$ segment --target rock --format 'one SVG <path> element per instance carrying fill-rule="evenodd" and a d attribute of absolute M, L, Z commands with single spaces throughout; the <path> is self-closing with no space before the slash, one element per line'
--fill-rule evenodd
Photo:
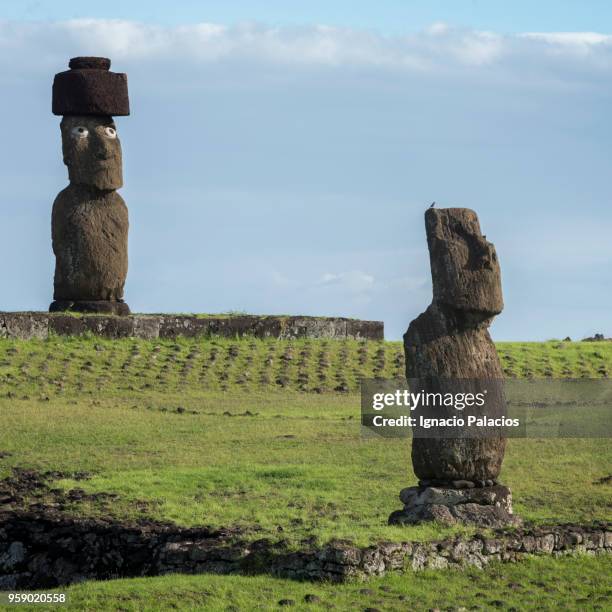
<path fill-rule="evenodd" d="M 19 578 L 19 575 L 15 574 L 9 574 L 7 575 L 0 576 L 0 589 L 5 591 L 16 590 Z"/>
<path fill-rule="evenodd" d="M 454 525 L 457 521 L 447 506 L 440 504 L 432 504 L 434 505 L 427 506 L 421 510 L 419 519 L 415 520 L 415 524 L 424 520 L 432 520 L 447 526 Z"/>
<path fill-rule="evenodd" d="M 399 496 L 400 501 L 405 504 L 411 504 L 412 500 L 418 497 L 421 491 L 422 487 L 418 486 L 419 487 L 408 487 L 401 490 Z"/>
<path fill-rule="evenodd" d="M 405 503 L 404 509 L 393 513 L 389 518 L 389 524 L 417 524 L 421 522 L 434 520 L 445 525 L 452 525 L 458 522 L 485 527 L 501 527 L 509 525 L 520 525 L 520 520 L 512 514 L 512 506 L 511 493 L 507 487 L 499 485 L 482 488 L 466 488 L 462 489 L 435 487 L 422 488 L 418 487 L 403 489 L 401 493 L 401 498 Z"/>
<path fill-rule="evenodd" d="M 111 517 L 89 518 L 64 513 L 51 501 L 71 498 L 78 503 L 106 493 L 89 494 L 76 489 L 77 496 L 50 488 L 44 480 L 69 477 L 68 473 L 54 471 L 41 474 L 33 470 L 14 468 L 11 475 L 0 480 L 0 497 L 9 494 L 19 502 L 15 507 L 0 506 L 0 587 L 7 589 L 40 589 L 89 580 L 161 575 L 172 573 L 197 574 L 208 572 L 223 574 L 251 574 L 258 572 L 298 580 L 319 580 L 341 582 L 398 571 L 471 566 L 480 568 L 492 561 L 514 561 L 526 554 L 540 553 L 556 555 L 587 550 L 592 554 L 608 553 L 612 547 L 612 523 L 568 524 L 496 530 L 494 537 L 482 533 L 458 535 L 437 541 L 421 542 L 379 542 L 363 548 L 339 539 L 321 547 L 313 540 L 302 541 L 300 550 L 289 549 L 287 541 L 244 537 L 244 528 L 232 527 L 214 529 L 202 526 L 190 528 L 149 520 L 136 523 L 119 521 Z M 502 494 L 482 489 L 453 489 L 453 494 L 474 496 L 469 502 L 441 507 L 447 511 L 493 511 L 504 508 L 495 504 Z M 364 588 L 363 596 L 381 595 L 380 591 Z"/>
<path fill-rule="evenodd" d="M 518 517 L 514 517 L 502 508 L 472 503 L 466 503 L 455 507 L 452 512 L 459 522 L 470 525 L 474 525 L 482 527 L 497 528 L 520 523 Z"/>
<path fill-rule="evenodd" d="M 129 103 L 126 74 L 110 72 L 111 61 L 107 58 L 97 57 L 75 57 L 70 60 L 69 65 L 70 70 L 56 74 L 53 82 L 52 101 L 52 112 L 56 115 L 77 115 L 116 116 L 129 115 Z"/>
<path fill-rule="evenodd" d="M 145 315 L 133 315 L 129 317 L 104 316 L 100 314 L 109 303 L 90 301 L 81 311 L 93 311 L 97 313 L 91 316 L 85 315 L 77 317 L 67 314 L 56 313 L 52 304 L 53 314 L 37 312 L 0 312 L 0 336 L 14 339 L 47 338 L 50 332 L 59 335 L 79 335 L 89 333 L 96 336 L 111 338 L 135 337 L 149 339 L 162 338 L 222 336 L 231 338 L 249 336 L 260 338 L 327 338 L 384 340 L 384 323 L 376 321 L 351 321 L 350 332 L 345 319 L 330 317 L 294 317 L 247 315 L 235 316 Z M 80 302 L 69 300 L 67 304 L 59 304 L 60 309 L 80 310 Z M 129 308 L 122 302 L 112 302 L 113 307 L 121 310 L 118 314 L 129 314 Z M 303 323 L 305 318 L 316 320 L 316 324 L 305 327 Z"/>
<path fill-rule="evenodd" d="M 304 597 L 304 602 L 307 603 L 315 604 L 317 603 L 321 603 L 321 598 L 314 594 L 306 594 Z"/>
<path fill-rule="evenodd" d="M 0 566 L 6 570 L 11 570 L 24 560 L 25 556 L 25 550 L 22 542 L 17 541 L 11 543 L 6 552 L 0 556 Z"/>
<path fill-rule="evenodd" d="M 454 487 L 459 489 L 470 488 L 474 488 L 475 484 L 471 481 L 465 480 L 457 480 L 452 483 Z"/>
<path fill-rule="evenodd" d="M 608 338 L 605 337 L 603 333 L 597 333 L 593 335 L 595 336 L 588 337 L 583 339 L 582 341 L 585 342 L 596 342 L 601 341 L 612 340 L 612 339 Z"/>

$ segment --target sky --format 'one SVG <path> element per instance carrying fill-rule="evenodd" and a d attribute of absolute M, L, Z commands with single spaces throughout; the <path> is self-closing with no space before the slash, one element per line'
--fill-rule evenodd
<path fill-rule="evenodd" d="M 58 0 L 51 2 L 2 2 L 0 8 L 0 99 L 4 144 L 0 149 L 0 260 L 2 264 L 0 310 L 45 310 L 52 298 L 54 264 L 50 236 L 50 214 L 54 197 L 68 182 L 62 161 L 59 119 L 51 114 L 51 82 L 74 55 L 110 56 L 113 70 L 128 73 L 131 115 L 116 120 L 124 154 L 124 196 L 130 211 L 130 265 L 125 298 L 134 312 L 227 312 L 345 316 L 385 321 L 386 338 L 397 340 L 432 298 L 423 216 L 426 206 L 465 206 L 478 211 L 483 232 L 496 246 L 502 268 L 505 308 L 491 327 L 496 340 L 538 340 L 612 333 L 612 212 L 610 187 L 612 68 L 612 8 L 604 2 L 509 2 L 483 1 L 393 2 L 123 2 L 87 3 Z"/>
<path fill-rule="evenodd" d="M 402 34 L 423 29 L 436 22 L 447 22 L 459 27 L 510 33 L 529 31 L 612 31 L 612 6 L 608 0 L 461 0 L 328 0 L 233 0 L 222 2 L 215 0 L 149 0 L 145 1 L 107 0 L 103 2 L 87 2 L 71 0 L 3 0 L 0 12 L 3 18 L 13 20 L 40 20 L 49 21 L 87 17 L 120 19 L 167 25 L 182 25 L 186 23 L 211 22 L 229 25 L 237 22 L 254 21 L 276 26 L 321 24 L 377 31 L 384 34 Z"/>

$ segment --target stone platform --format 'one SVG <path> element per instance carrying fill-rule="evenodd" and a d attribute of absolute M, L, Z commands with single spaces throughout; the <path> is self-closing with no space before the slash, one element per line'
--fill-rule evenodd
<path fill-rule="evenodd" d="M 54 313 L 69 312 L 87 314 L 102 314 L 122 316 L 127 316 L 131 314 L 129 306 L 124 301 L 75 301 L 57 300 L 52 302 L 49 308 L 49 312 Z"/>
<path fill-rule="evenodd" d="M 95 314 L 75 314 L 40 312 L 0 312 L 0 337 L 16 339 L 46 338 L 51 334 L 74 336 L 88 333 L 107 338 L 121 338 L 132 337 L 145 339 L 208 336 L 274 338 L 287 339 L 294 338 L 384 340 L 384 322 L 340 318 L 297 316 L 218 315 L 135 314 L 128 316 L 119 316 Z"/>
<path fill-rule="evenodd" d="M 45 589 L 91 580 L 174 574 L 264 574 L 291 579 L 339 583 L 410 570 L 485 567 L 491 562 L 515 562 L 527 555 L 596 555 L 612 553 L 612 524 L 608 522 L 586 525 L 552 525 L 513 530 L 496 530 L 491 536 L 479 533 L 469 537 L 456 536 L 429 542 L 385 542 L 366 547 L 339 541 L 295 551 L 287 550 L 286 544 L 263 539 L 253 542 L 245 541 L 230 530 L 204 528 L 181 528 L 168 524 L 122 524 L 112 520 L 86 519 L 41 512 L 0 511 L 0 590 Z"/>
<path fill-rule="evenodd" d="M 418 486 L 403 488 L 400 493 L 400 499 L 404 504 L 404 509 L 393 512 L 389 518 L 389 524 L 417 524 L 434 520 L 446 525 L 463 524 L 484 527 L 497 528 L 520 525 L 522 522 L 520 518 L 513 514 L 511 493 L 508 487 L 498 484 L 476 488 L 455 488 L 436 486 Z"/>

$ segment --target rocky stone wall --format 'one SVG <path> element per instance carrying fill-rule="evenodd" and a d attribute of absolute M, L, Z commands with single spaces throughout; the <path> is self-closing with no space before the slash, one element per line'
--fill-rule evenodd
<path fill-rule="evenodd" d="M 46 588 L 92 579 L 158 575 L 172 573 L 239 573 L 246 574 L 265 573 L 294 579 L 343 581 L 349 578 L 365 578 L 395 571 L 474 566 L 482 568 L 492 561 L 514 561 L 526 554 L 546 554 L 559 555 L 571 553 L 603 554 L 612 552 L 612 523 L 604 523 L 587 526 L 571 524 L 510 531 L 498 530 L 491 536 L 479 534 L 467 539 L 460 537 L 432 542 L 382 543 L 367 547 L 358 547 L 345 542 L 334 542 L 322 547 L 296 552 L 288 551 L 285 544 L 264 539 L 252 542 L 245 542 L 237 531 L 202 528 L 182 529 L 176 526 L 157 523 L 127 525 L 108 520 L 69 518 L 58 513 L 13 510 L 0 513 L 0 589 Z"/>
<path fill-rule="evenodd" d="M 98 336 L 110 338 L 136 337 L 145 339 L 205 336 L 215 335 L 229 337 L 250 335 L 261 338 L 322 338 L 384 340 L 384 323 L 377 321 L 365 321 L 342 318 L 283 316 L 262 316 L 248 315 L 199 317 L 186 315 L 135 315 L 124 317 L 108 315 L 87 315 L 77 316 L 68 314 L 35 312 L 0 312 L 0 337 L 17 339 L 46 338 L 49 334 L 68 335 L 80 335 L 88 332 Z"/>

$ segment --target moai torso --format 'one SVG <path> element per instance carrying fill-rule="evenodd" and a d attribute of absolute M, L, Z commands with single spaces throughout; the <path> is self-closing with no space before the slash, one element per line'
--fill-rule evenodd
<path fill-rule="evenodd" d="M 125 203 L 116 191 L 105 192 L 76 185 L 70 185 L 59 193 L 53 205 L 52 222 L 52 239 L 56 262 L 54 285 L 54 299 L 60 301 L 104 301 L 119 302 L 123 299 L 124 287 L 128 265 L 127 249 L 128 233 L 128 212 Z"/>

